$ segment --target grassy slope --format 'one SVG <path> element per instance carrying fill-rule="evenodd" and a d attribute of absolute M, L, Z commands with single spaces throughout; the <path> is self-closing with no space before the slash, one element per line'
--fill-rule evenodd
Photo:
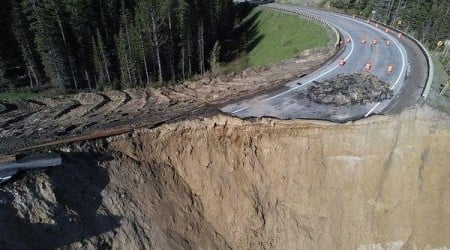
<path fill-rule="evenodd" d="M 435 107 L 443 111 L 450 113 L 450 90 L 446 90 L 448 91 L 442 96 L 438 96 L 441 89 L 440 85 L 447 82 L 447 80 L 449 77 L 444 68 L 438 59 L 436 55 L 432 55 L 434 67 L 434 75 L 433 82 L 430 93 L 426 101 L 431 104 L 431 106 Z"/>
<path fill-rule="evenodd" d="M 35 93 L 26 92 L 22 92 L 16 91 L 18 92 L 10 92 L 0 93 L 0 101 L 9 102 L 13 102 L 22 100 L 31 99 L 35 98 L 39 96 L 39 94 Z"/>
<path fill-rule="evenodd" d="M 307 20 L 301 19 L 295 16 L 286 14 L 271 10 L 263 9 L 257 9 L 252 12 L 251 16 L 259 12 L 261 12 L 258 18 L 258 28 L 259 34 L 263 38 L 249 53 L 249 66 L 260 66 L 281 61 L 290 58 L 299 53 L 305 50 L 317 47 L 326 46 L 328 38 L 326 28 Z"/>

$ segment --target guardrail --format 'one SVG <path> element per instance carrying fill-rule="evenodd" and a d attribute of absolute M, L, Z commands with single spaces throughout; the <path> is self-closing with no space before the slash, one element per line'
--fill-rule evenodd
<path fill-rule="evenodd" d="M 401 33 L 406 37 L 415 43 L 420 49 L 426 58 L 428 69 L 427 80 L 424 89 L 421 94 L 424 99 L 426 99 L 430 91 L 433 82 L 434 76 L 434 67 L 432 59 L 430 54 L 423 44 L 411 35 L 407 33 L 389 25 L 382 23 L 372 19 L 369 19 L 371 22 L 376 23 L 399 33 Z M 318 17 L 297 11 L 285 9 L 279 7 L 275 7 L 265 6 L 266 8 L 270 8 L 289 13 L 300 15 L 314 20 L 325 24 L 334 30 L 336 34 L 337 39 L 336 43 L 336 47 L 338 47 L 342 36 L 338 31 L 336 27 L 335 27 L 330 23 L 319 18 Z M 351 17 L 347 13 L 338 12 L 339 14 Z M 359 16 L 354 16 L 363 20 L 367 20 L 367 18 Z"/>
<path fill-rule="evenodd" d="M 326 25 L 327 26 L 332 29 L 336 36 L 336 40 L 335 47 L 339 47 L 342 36 L 341 34 L 335 26 L 328 22 L 317 17 L 313 15 L 311 15 L 298 11 L 287 9 L 279 7 L 265 6 L 263 6 L 263 7 L 277 10 L 282 12 L 289 13 L 302 16 L 309 19 L 319 22 Z"/>
<path fill-rule="evenodd" d="M 424 99 L 426 99 L 430 91 L 433 82 L 434 76 L 434 65 L 430 54 L 423 44 L 414 37 L 406 32 L 403 31 L 391 26 L 381 22 L 371 19 L 369 19 L 371 22 L 376 23 L 397 32 L 398 33 L 400 33 L 415 43 L 420 49 L 425 56 L 427 63 L 428 69 L 427 80 L 424 88 L 421 95 Z M 367 17 L 359 16 L 360 15 L 355 15 L 355 16 L 363 21 L 367 21 L 368 19 Z M 345 15 L 349 17 L 352 17 L 346 13 L 341 12 L 337 12 L 338 14 Z"/>
<path fill-rule="evenodd" d="M 425 99 L 426 99 L 430 91 L 433 82 L 434 74 L 434 65 L 430 54 L 423 44 L 411 35 L 407 33 L 389 25 L 380 22 L 372 19 L 369 19 L 371 22 L 376 23 L 384 27 L 402 34 L 403 35 L 414 42 L 419 47 L 426 58 L 428 68 L 427 81 L 421 95 Z M 363 20 L 367 20 L 367 18 L 365 18 L 358 16 L 354 16 L 357 17 Z"/>

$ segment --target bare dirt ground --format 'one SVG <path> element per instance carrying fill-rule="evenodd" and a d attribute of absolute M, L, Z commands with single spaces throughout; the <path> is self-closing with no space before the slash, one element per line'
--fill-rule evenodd
<path fill-rule="evenodd" d="M 0 248 L 11 249 L 300 249 L 448 249 L 450 226 L 450 148 L 450 116 L 427 107 L 416 107 L 395 115 L 375 116 L 362 120 L 340 124 L 319 121 L 262 119 L 242 120 L 222 115 L 165 124 L 153 129 L 143 128 L 122 135 L 63 146 L 63 166 L 45 170 L 24 173 L 0 188 Z"/>
<path fill-rule="evenodd" d="M 122 91 L 109 91 L 97 93 L 82 93 L 72 96 L 61 96 L 36 100 L 30 100 L 17 103 L 1 103 L 0 114 L 0 154 L 7 154 L 21 149 L 43 144 L 60 141 L 67 142 L 72 138 L 81 136 L 85 139 L 122 133 L 137 127 L 154 125 L 215 110 L 217 106 L 223 103 L 275 87 L 286 81 L 309 73 L 321 65 L 334 55 L 334 48 L 329 47 L 305 51 L 292 59 L 274 65 L 216 77 L 206 77 L 197 81 L 155 89 L 151 88 L 139 89 L 130 89 Z"/>

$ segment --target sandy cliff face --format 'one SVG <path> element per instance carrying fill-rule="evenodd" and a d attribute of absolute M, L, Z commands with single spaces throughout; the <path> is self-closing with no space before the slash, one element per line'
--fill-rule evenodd
<path fill-rule="evenodd" d="M 85 146 L 83 154 L 67 153 L 64 168 L 50 170 L 46 173 L 30 174 L 2 189 L 0 199 L 14 219 L 5 219 L 6 213 L 0 214 L 2 225 L 16 225 L 19 220 L 25 227 L 40 231 L 44 222 L 51 235 L 55 235 L 52 246 L 132 248 L 211 248 L 342 249 L 428 249 L 450 246 L 450 117 L 427 108 L 402 112 L 396 116 L 381 116 L 342 125 L 312 121 L 281 121 L 266 119 L 247 121 L 221 116 L 167 125 L 154 129 L 141 129 L 132 134 L 114 137 Z M 67 238 L 56 237 L 59 228 L 66 229 Z M 3 241 L 15 247 L 14 238 Z M 28 246 L 32 246 L 39 239 L 31 239 Z M 106 157 L 100 158 L 92 152 L 100 153 Z M 49 244 L 46 237 L 40 244 Z M 20 231 L 20 226 L 15 226 L 15 230 Z"/>

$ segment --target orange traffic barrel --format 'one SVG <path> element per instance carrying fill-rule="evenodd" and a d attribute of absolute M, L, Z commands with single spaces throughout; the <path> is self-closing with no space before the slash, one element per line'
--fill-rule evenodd
<path fill-rule="evenodd" d="M 372 45 L 376 45 L 377 43 L 377 39 L 373 39 L 372 41 Z"/>
<path fill-rule="evenodd" d="M 365 66 L 365 71 L 370 71 L 371 69 L 371 63 L 369 62 L 367 62 Z"/>
<path fill-rule="evenodd" d="M 399 40 L 402 36 L 402 33 L 398 33 L 398 36 L 397 36 Z"/>
<path fill-rule="evenodd" d="M 344 58 L 340 58 L 339 62 L 339 66 L 342 67 L 345 63 L 345 62 Z"/>
<path fill-rule="evenodd" d="M 389 46 L 390 46 L 391 41 L 390 40 L 386 40 L 386 45 Z"/>
<path fill-rule="evenodd" d="M 379 26 L 378 22 L 377 24 L 376 22 L 375 27 L 378 28 Z"/>
<path fill-rule="evenodd" d="M 389 64 L 386 71 L 387 71 L 388 74 L 391 74 L 393 70 L 393 65 L 391 64 Z"/>
<path fill-rule="evenodd" d="M 364 44 L 366 43 L 366 39 L 367 38 L 363 37 L 361 43 Z"/>
<path fill-rule="evenodd" d="M 389 33 L 389 28 L 386 28 L 385 31 L 387 33 Z"/>
<path fill-rule="evenodd" d="M 347 43 L 350 43 L 351 41 L 350 37 L 347 37 L 346 40 Z"/>

